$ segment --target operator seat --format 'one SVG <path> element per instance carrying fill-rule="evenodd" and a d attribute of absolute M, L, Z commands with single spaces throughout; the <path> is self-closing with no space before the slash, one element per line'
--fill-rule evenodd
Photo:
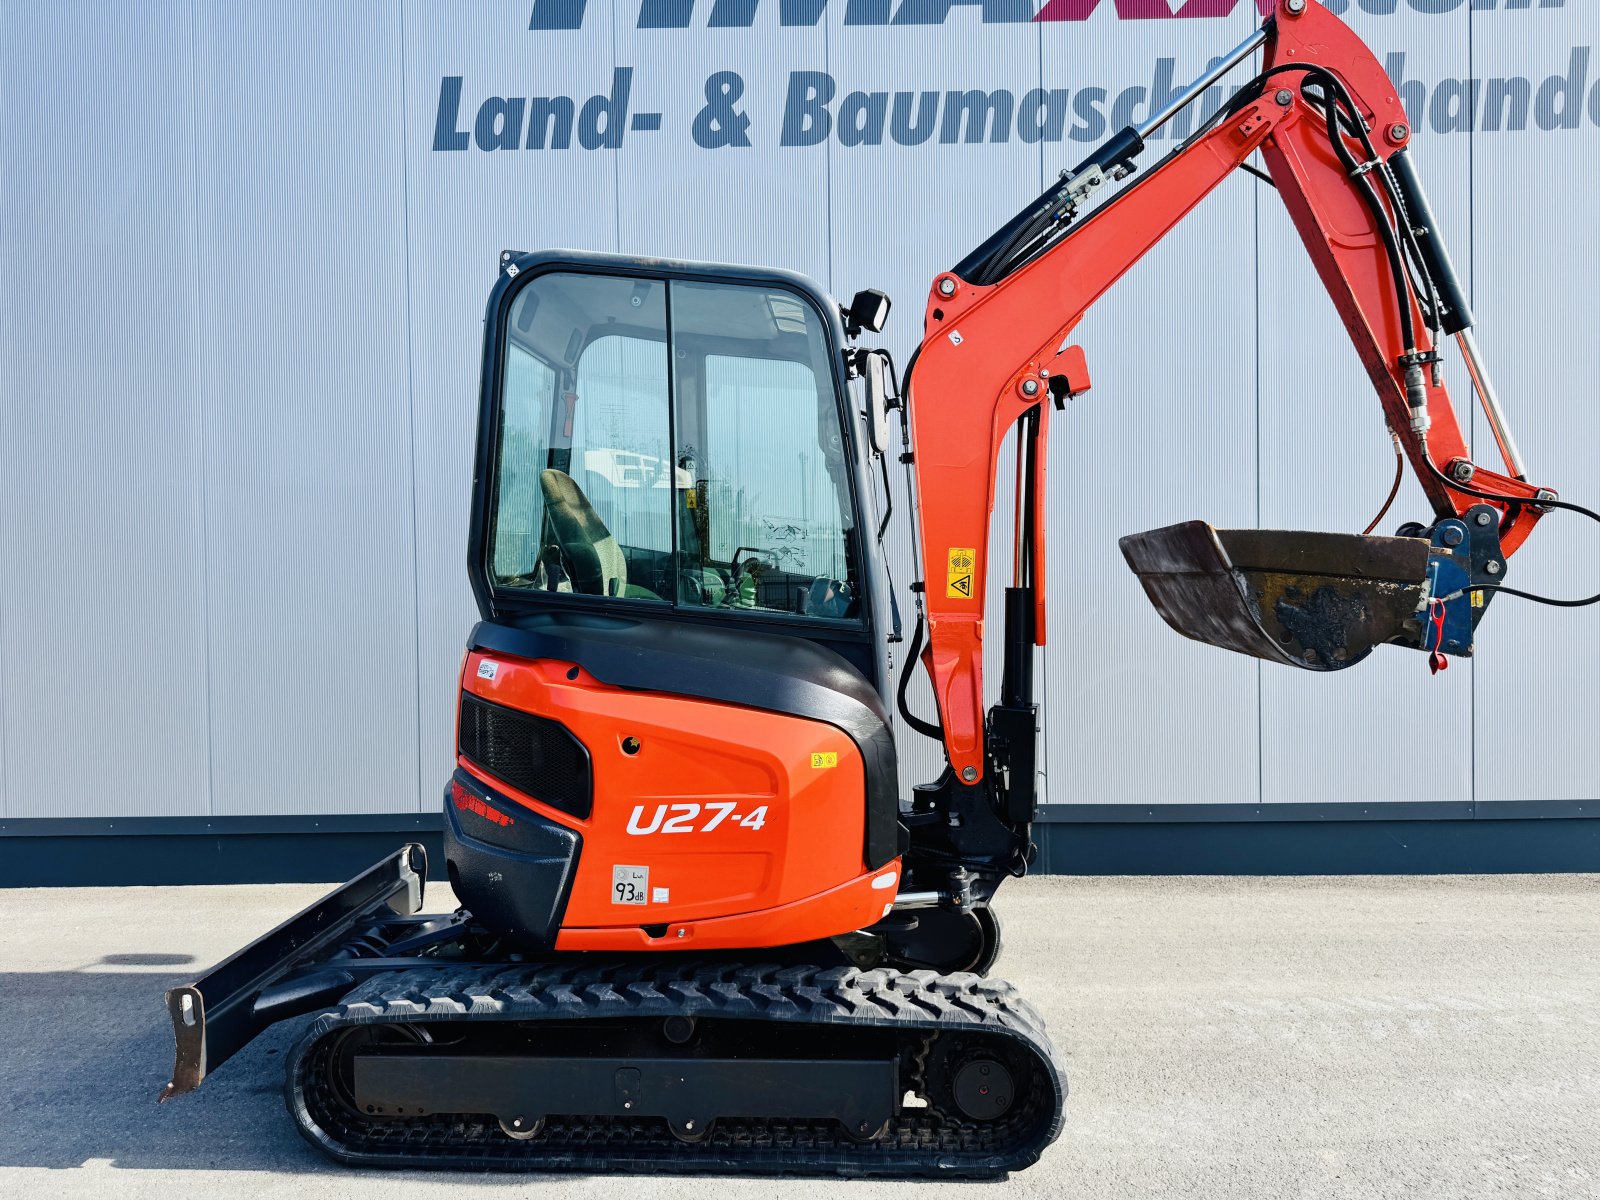
<path fill-rule="evenodd" d="M 540 473 L 540 484 L 554 536 L 567 560 L 574 590 L 582 594 L 616 596 L 628 595 L 626 560 L 616 539 L 607 528 L 577 483 L 565 472 L 550 467 Z"/>

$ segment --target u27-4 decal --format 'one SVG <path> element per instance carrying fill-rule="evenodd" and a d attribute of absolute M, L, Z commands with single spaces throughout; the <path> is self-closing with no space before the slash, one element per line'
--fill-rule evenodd
<path fill-rule="evenodd" d="M 639 836 L 658 834 L 682 834 L 711 832 L 725 823 L 750 830 L 760 830 L 766 822 L 767 806 L 763 805 L 741 814 L 736 802 L 685 802 L 656 804 L 647 819 L 647 805 L 634 806 L 627 824 L 627 834 Z"/>

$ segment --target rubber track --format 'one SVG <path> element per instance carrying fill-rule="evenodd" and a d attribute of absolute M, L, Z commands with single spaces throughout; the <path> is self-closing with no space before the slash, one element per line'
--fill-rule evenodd
<path fill-rule="evenodd" d="M 996 1178 L 1033 1164 L 1061 1132 L 1065 1086 L 1061 1065 L 1038 1016 L 1009 983 L 974 975 L 833 968 L 678 963 L 603 967 L 533 966 L 474 973 L 428 967 L 372 977 L 315 1020 L 289 1056 L 285 1099 L 299 1129 L 315 1146 L 348 1166 L 650 1172 L 692 1172 L 964 1178 Z M 904 1031 L 907 1043 L 934 1050 L 948 1037 L 965 1047 L 997 1038 L 1035 1063 L 1032 1085 L 1003 1120 L 979 1123 L 932 1108 L 903 1108 L 884 1137 L 868 1143 L 851 1140 L 835 1121 L 719 1120 L 704 1141 L 688 1145 L 671 1136 L 664 1121 L 623 1117 L 551 1118 L 532 1141 L 506 1138 L 493 1117 L 453 1115 L 380 1119 L 361 1116 L 336 1098 L 325 1082 L 338 1033 L 354 1025 L 640 1018 L 653 1020 L 675 1015 Z"/>

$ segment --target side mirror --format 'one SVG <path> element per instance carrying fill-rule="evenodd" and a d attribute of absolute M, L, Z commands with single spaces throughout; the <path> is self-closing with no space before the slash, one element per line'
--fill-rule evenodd
<path fill-rule="evenodd" d="M 887 357 L 882 351 L 868 351 L 865 356 L 864 386 L 871 443 L 875 453 L 881 456 L 887 452 L 889 441 L 888 409 L 891 398 L 888 393 L 887 370 Z"/>

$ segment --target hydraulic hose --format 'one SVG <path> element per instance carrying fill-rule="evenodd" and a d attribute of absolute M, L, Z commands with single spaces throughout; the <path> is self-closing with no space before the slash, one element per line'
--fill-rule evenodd
<path fill-rule="evenodd" d="M 913 670 L 919 665 L 925 625 L 924 614 L 919 610 L 918 619 L 907 652 L 906 660 L 902 668 L 897 690 L 897 705 L 899 713 L 913 730 L 937 741 L 944 741 L 944 731 L 939 725 L 926 721 L 911 712 L 908 702 L 908 689 Z"/>
<path fill-rule="evenodd" d="M 1450 479 L 1433 461 L 1424 437 L 1421 441 L 1421 457 L 1429 472 L 1436 478 L 1455 491 L 1480 499 L 1518 506 L 1535 503 L 1542 507 L 1574 512 L 1600 524 L 1600 513 L 1578 504 L 1552 497 L 1541 498 L 1535 501 L 1477 489 Z M 1477 584 L 1470 590 L 1490 590 L 1524 599 L 1547 606 L 1565 608 L 1580 608 L 1600 604 L 1600 593 L 1586 598 L 1569 600 L 1549 597 L 1516 589 L 1504 584 Z"/>

